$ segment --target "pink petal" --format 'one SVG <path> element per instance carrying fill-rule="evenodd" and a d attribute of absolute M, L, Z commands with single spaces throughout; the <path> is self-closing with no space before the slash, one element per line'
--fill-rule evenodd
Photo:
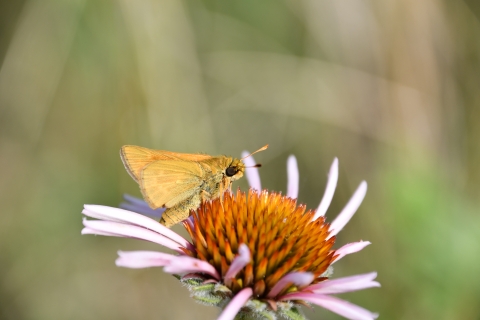
<path fill-rule="evenodd" d="M 82 235 L 91 234 L 95 235 L 110 236 L 115 236 L 119 237 L 119 235 L 117 234 L 106 232 L 101 231 L 92 229 L 87 227 L 86 227 L 82 229 L 81 232 Z"/>
<path fill-rule="evenodd" d="M 242 243 L 239 247 L 238 252 L 239 254 L 235 257 L 226 273 L 224 278 L 228 281 L 236 276 L 238 272 L 244 268 L 251 260 L 251 256 L 250 251 L 247 245 Z"/>
<path fill-rule="evenodd" d="M 258 191 L 262 190 L 261 189 L 261 185 L 259 173 L 258 169 L 251 166 L 254 166 L 256 163 L 252 155 L 249 157 L 244 159 L 243 161 L 246 167 L 251 167 L 253 168 L 246 168 L 245 171 L 246 177 L 251 188 L 255 189 Z M 243 151 L 242 154 L 242 159 L 250 154 L 248 151 Z"/>
<path fill-rule="evenodd" d="M 287 164 L 287 171 L 288 179 L 287 190 L 287 194 L 286 196 L 294 199 L 298 198 L 299 184 L 299 174 L 297 162 L 296 158 L 293 154 L 288 157 Z"/>
<path fill-rule="evenodd" d="M 274 286 L 270 291 L 267 296 L 269 298 L 273 298 L 277 296 L 287 285 L 293 284 L 300 287 L 310 284 L 314 279 L 314 274 L 307 272 L 292 272 L 281 278 Z"/>
<path fill-rule="evenodd" d="M 313 220 L 315 220 L 322 216 L 324 216 L 327 210 L 331 203 L 336 187 L 338 179 L 338 160 L 339 159 L 335 158 L 331 166 L 329 171 L 327 185 L 325 190 L 324 195 L 320 203 Z"/>
<path fill-rule="evenodd" d="M 139 198 L 132 196 L 128 194 L 124 194 L 123 197 L 125 201 L 120 204 L 119 207 L 126 210 L 131 211 L 156 218 L 156 219 L 160 218 L 163 213 L 166 209 L 166 208 L 151 209 L 149 205 L 143 200 Z"/>
<path fill-rule="evenodd" d="M 133 212 L 121 209 L 106 206 L 96 205 L 84 205 L 83 214 L 90 217 L 107 221 L 126 223 L 146 228 L 154 231 L 176 242 L 182 246 L 192 251 L 194 247 L 184 238 L 170 229 L 162 225 L 157 221 L 143 215 Z"/>
<path fill-rule="evenodd" d="M 377 273 L 375 272 L 347 277 L 331 280 L 327 280 L 307 287 L 302 290 L 305 291 L 311 291 L 318 294 L 337 294 L 341 293 L 354 291 L 361 290 L 373 287 L 380 287 L 380 283 L 373 281 L 376 277 Z"/>
<path fill-rule="evenodd" d="M 136 206 L 145 208 L 150 208 L 148 204 L 143 200 L 140 198 L 138 198 L 128 194 L 124 194 L 123 197 L 125 201 L 127 201 Z M 153 210 L 152 208 L 151 210 Z"/>
<path fill-rule="evenodd" d="M 186 256 L 178 256 L 169 263 L 164 269 L 165 272 L 174 274 L 193 273 L 203 273 L 208 274 L 218 280 L 221 278 L 215 268 L 210 264 L 208 262 Z"/>
<path fill-rule="evenodd" d="M 218 320 L 233 320 L 241 308 L 243 307 L 253 294 L 253 290 L 250 288 L 245 288 L 238 292 L 235 296 L 229 303 L 217 319 Z"/>
<path fill-rule="evenodd" d="M 346 255 L 360 251 L 367 246 L 371 244 L 371 242 L 367 241 L 358 241 L 360 242 L 356 242 L 347 244 L 336 250 L 335 249 L 335 254 L 338 255 L 332 262 L 332 264 L 343 258 Z"/>
<path fill-rule="evenodd" d="M 116 261 L 116 265 L 120 267 L 135 268 L 161 267 L 170 264 L 171 260 L 177 258 L 177 256 L 160 252 L 146 251 L 138 251 L 126 252 L 118 251 L 119 257 Z"/>
<path fill-rule="evenodd" d="M 362 202 L 366 194 L 367 190 L 367 183 L 363 180 L 352 197 L 339 215 L 335 219 L 331 224 L 329 229 L 330 233 L 329 238 L 339 233 L 349 221 L 356 211 Z"/>
<path fill-rule="evenodd" d="M 88 220 L 84 219 L 83 222 L 84 225 L 88 231 L 93 230 L 96 234 L 103 235 L 108 235 L 122 237 L 131 237 L 145 240 L 160 244 L 178 252 L 183 253 L 179 244 L 164 236 L 153 231 L 140 227 L 117 222 L 94 220 Z"/>
<path fill-rule="evenodd" d="M 340 315 L 348 319 L 357 320 L 369 320 L 376 319 L 379 315 L 370 311 L 351 303 L 344 300 L 329 296 L 325 295 L 314 294 L 308 293 L 291 293 L 293 294 L 288 294 L 281 298 L 281 300 L 302 300 L 316 304 L 322 307 Z"/>
<path fill-rule="evenodd" d="M 192 229 L 195 229 L 194 225 L 194 221 L 193 216 L 188 216 L 190 217 L 184 220 Z"/>

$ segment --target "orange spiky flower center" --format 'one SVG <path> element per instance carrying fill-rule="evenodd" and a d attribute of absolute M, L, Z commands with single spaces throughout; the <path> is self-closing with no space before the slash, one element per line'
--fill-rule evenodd
<path fill-rule="evenodd" d="M 235 293 L 246 287 L 252 287 L 255 298 L 264 299 L 272 287 L 285 275 L 292 272 L 310 272 L 314 274 L 317 282 L 327 279 L 320 277 L 327 269 L 333 260 L 335 251 L 331 249 L 335 241 L 335 237 L 327 238 L 329 234 L 328 227 L 323 216 L 312 222 L 315 211 L 307 211 L 304 205 L 297 205 L 295 200 L 276 193 L 260 192 L 250 190 L 247 197 L 245 193 L 238 190 L 235 196 L 227 191 L 224 195 L 223 203 L 218 199 L 204 203 L 192 214 L 193 224 L 183 223 L 192 238 L 196 252 L 185 251 L 188 255 L 208 262 L 213 265 L 223 278 L 237 253 L 239 245 L 243 243 L 247 245 L 251 253 L 251 260 L 242 271 L 238 273 L 233 281 L 227 281 L 229 288 Z M 294 291 L 296 287 L 290 286 L 281 292 Z"/>

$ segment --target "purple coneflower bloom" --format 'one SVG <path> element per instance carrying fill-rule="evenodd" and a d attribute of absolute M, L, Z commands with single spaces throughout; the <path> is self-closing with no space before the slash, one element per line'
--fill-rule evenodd
<path fill-rule="evenodd" d="M 82 214 L 99 220 L 84 220 L 83 234 L 92 234 L 136 238 L 157 243 L 173 250 L 176 254 L 148 251 L 118 252 L 117 266 L 132 268 L 163 267 L 165 272 L 173 274 L 191 291 L 192 297 L 201 303 L 223 308 L 218 320 L 254 318 L 277 319 L 305 319 L 299 307 L 303 304 L 316 304 L 349 319 L 375 319 L 379 315 L 331 295 L 380 286 L 375 280 L 376 272 L 335 279 L 331 279 L 332 265 L 348 254 L 360 251 L 371 243 L 367 241 L 354 242 L 332 250 L 336 235 L 348 222 L 362 202 L 367 190 L 367 182 L 362 182 L 343 210 L 331 224 L 326 223 L 324 216 L 332 200 L 338 178 L 338 162 L 336 158 L 331 167 L 325 193 L 316 211 L 306 210 L 305 206 L 296 204 L 299 176 L 295 157 L 290 156 L 287 163 L 288 177 L 287 196 L 262 190 L 257 169 L 249 169 L 246 174 L 251 188 L 247 195 L 239 190 L 236 194 L 225 193 L 222 205 L 219 199 L 202 204 L 183 224 L 191 237 L 189 241 L 152 219 L 133 211 L 155 216 L 161 215 L 162 210 L 152 210 L 141 200 L 130 196 L 122 206 L 132 211 L 96 205 L 85 205 Z M 244 160 L 248 166 L 255 161 L 251 157 Z"/>

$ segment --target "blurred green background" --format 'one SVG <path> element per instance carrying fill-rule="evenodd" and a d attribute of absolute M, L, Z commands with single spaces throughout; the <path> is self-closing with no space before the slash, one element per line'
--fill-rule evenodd
<path fill-rule="evenodd" d="M 131 144 L 182 152 L 201 152 L 239 156 L 242 150 L 254 150 L 269 142 L 270 148 L 254 157 L 260 162 L 263 187 L 286 192 L 286 157 L 296 154 L 300 171 L 300 201 L 316 209 L 324 190 L 328 169 L 335 155 L 340 159 L 340 177 L 337 192 L 327 216 L 331 222 L 363 179 L 369 182 L 367 197 L 357 214 L 338 237 L 337 246 L 362 239 L 374 243 L 360 253 L 349 256 L 336 265 L 335 277 L 377 270 L 383 287 L 341 296 L 380 314 L 381 319 L 480 319 L 480 30 L 478 1 L 418 0 L 313 0 L 171 1 L 1 0 L 0 13 L 0 319 L 214 319 L 219 310 L 196 304 L 174 278 L 159 269 L 133 270 L 115 267 L 116 250 L 157 249 L 155 245 L 135 240 L 80 235 L 82 204 L 89 203 L 119 206 L 123 192 L 139 196 L 139 189 L 123 168 L 119 156 L 120 145 Z M 334 314 L 317 307 L 307 313 L 311 319 L 341 319 Z M 235 186 L 247 189 L 245 178 Z"/>

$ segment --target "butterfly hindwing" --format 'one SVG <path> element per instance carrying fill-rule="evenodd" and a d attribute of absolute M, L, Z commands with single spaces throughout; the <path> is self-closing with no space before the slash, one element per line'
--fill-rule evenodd
<path fill-rule="evenodd" d="M 139 182 L 141 190 L 145 199 L 152 208 L 166 207 L 168 208 L 186 199 L 199 192 L 203 182 L 204 172 L 203 168 L 199 163 L 191 161 L 167 160 L 157 160 L 145 166 L 141 171 Z"/>

